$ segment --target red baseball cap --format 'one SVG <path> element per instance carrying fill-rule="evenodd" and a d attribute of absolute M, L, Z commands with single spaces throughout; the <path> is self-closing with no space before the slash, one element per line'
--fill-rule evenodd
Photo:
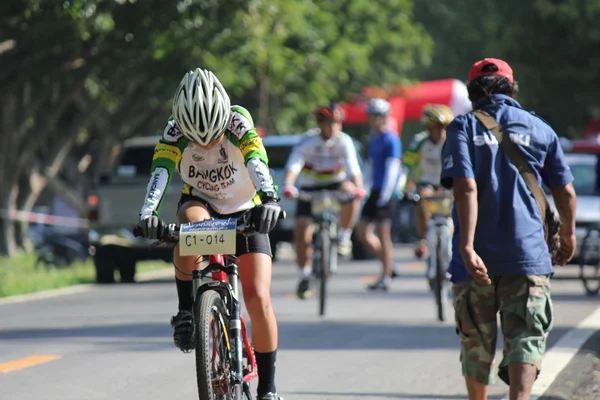
<path fill-rule="evenodd" d="M 468 78 L 468 82 L 473 80 L 482 76 L 495 75 L 504 77 L 508 79 L 511 83 L 514 82 L 513 73 L 512 69 L 509 64 L 502 60 L 493 58 L 485 58 L 485 59 L 478 61 L 474 63 L 470 70 Z M 497 67 L 497 71 L 483 72 L 482 69 L 489 65 L 494 65 Z"/>

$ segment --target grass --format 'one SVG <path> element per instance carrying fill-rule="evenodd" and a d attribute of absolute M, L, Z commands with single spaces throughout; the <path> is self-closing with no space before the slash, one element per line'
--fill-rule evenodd
<path fill-rule="evenodd" d="M 36 269 L 35 264 L 36 256 L 33 254 L 22 254 L 12 258 L 0 257 L 0 297 L 12 296 L 13 295 L 31 293 L 51 289 L 60 288 L 79 284 L 95 282 L 95 270 L 91 258 L 84 262 L 77 262 L 69 267 L 57 269 Z M 170 264 L 160 261 L 146 261 L 137 263 L 136 274 L 142 272 L 170 268 Z"/>

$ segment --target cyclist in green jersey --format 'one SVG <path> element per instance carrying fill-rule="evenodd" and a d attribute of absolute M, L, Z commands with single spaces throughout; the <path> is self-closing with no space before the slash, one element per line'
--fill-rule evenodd
<path fill-rule="evenodd" d="M 433 195 L 442 188 L 440 181 L 442 166 L 441 152 L 446 139 L 445 129 L 454 118 L 452 111 L 448 106 L 440 104 L 429 104 L 424 108 L 421 123 L 427 127 L 425 131 L 416 134 L 403 156 L 405 167 L 409 175 L 406 187 L 410 190 L 416 186 L 417 191 L 421 198 L 426 198 Z M 416 210 L 417 231 L 419 239 L 414 251 L 416 256 L 420 258 L 426 254 L 427 250 L 426 232 L 429 216 L 420 205 Z"/>
<path fill-rule="evenodd" d="M 251 319 L 252 341 L 255 350 L 259 380 L 257 400 L 277 400 L 275 381 L 275 370 L 278 335 L 275 315 L 271 304 L 270 291 L 272 259 L 268 232 L 273 229 L 280 213 L 279 199 L 268 168 L 268 157 L 247 110 L 239 106 L 231 106 L 229 97 L 219 80 L 212 72 L 198 68 L 185 74 L 174 95 L 171 118 L 167 124 L 162 137 L 155 147 L 147 193 L 140 214 L 139 226 L 145 237 L 155 239 L 160 238 L 166 225 L 159 217 L 160 206 L 175 169 L 185 183 L 177 211 L 177 220 L 179 224 L 204 220 L 212 217 L 219 218 L 235 217 L 248 210 L 255 208 L 259 226 L 259 233 L 248 237 L 238 236 L 236 241 L 239 270 L 245 304 Z M 175 345 L 185 352 L 193 349 L 194 319 L 192 311 L 193 297 L 192 271 L 197 267 L 197 256 L 179 256 L 179 246 L 174 249 L 175 278 L 179 302 L 179 312 L 171 320 Z"/>

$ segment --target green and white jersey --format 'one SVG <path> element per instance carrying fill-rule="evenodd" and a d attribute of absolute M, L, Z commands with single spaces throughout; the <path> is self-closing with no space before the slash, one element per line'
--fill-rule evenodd
<path fill-rule="evenodd" d="M 204 200 L 218 213 L 226 215 L 247 210 L 260 203 L 258 192 L 276 192 L 268 167 L 268 158 L 261 139 L 256 132 L 252 119 L 247 110 L 239 106 L 232 106 L 231 120 L 222 141 L 210 149 L 205 149 L 190 142 L 180 131 L 173 119 L 169 120 L 162 136 L 155 148 L 151 169 L 151 175 L 147 190 L 145 201 L 140 213 L 140 217 L 158 215 L 163 198 L 175 169 L 179 173 L 184 183 L 183 193 L 199 197 Z"/>
<path fill-rule="evenodd" d="M 404 165 L 408 171 L 410 178 L 419 183 L 426 183 L 438 186 L 440 185 L 440 178 L 442 167 L 442 160 L 441 154 L 444 142 L 443 140 L 436 144 L 432 142 L 428 131 L 423 131 L 416 134 L 410 144 L 408 149 L 403 156 Z"/>

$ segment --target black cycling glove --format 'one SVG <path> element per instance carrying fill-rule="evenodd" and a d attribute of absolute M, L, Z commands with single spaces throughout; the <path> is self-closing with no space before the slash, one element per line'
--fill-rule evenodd
<path fill-rule="evenodd" d="M 167 226 L 159 217 L 155 216 L 151 216 L 146 218 L 139 221 L 138 226 L 142 233 L 143 237 L 151 239 L 159 239 L 163 236 L 165 229 Z"/>
<path fill-rule="evenodd" d="M 266 234 L 273 230 L 279 218 L 281 211 L 276 193 L 272 192 L 263 193 L 261 197 L 262 204 L 254 209 L 254 219 L 257 232 L 261 234 Z"/>

